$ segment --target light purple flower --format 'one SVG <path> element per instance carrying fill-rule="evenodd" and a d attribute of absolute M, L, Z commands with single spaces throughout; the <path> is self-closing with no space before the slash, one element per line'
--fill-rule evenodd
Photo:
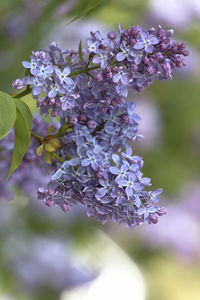
<path fill-rule="evenodd" d="M 59 68 L 56 68 L 55 71 L 56 74 L 58 79 L 59 79 L 61 86 L 64 82 L 65 83 L 70 86 L 74 84 L 74 81 L 69 77 L 68 76 L 71 72 L 71 71 L 70 67 L 65 67 L 63 71 Z"/>
<path fill-rule="evenodd" d="M 131 73 L 129 69 L 129 71 L 125 69 L 122 67 L 120 67 L 118 71 L 118 73 L 116 73 L 113 77 L 113 81 L 114 83 L 118 83 L 121 82 L 124 86 L 125 84 L 125 86 L 129 84 L 129 77 Z"/>
<path fill-rule="evenodd" d="M 135 183 L 136 177 L 134 173 L 130 173 L 128 176 L 128 179 L 126 179 L 122 178 L 117 181 L 117 183 L 119 186 L 126 187 L 125 190 L 126 194 L 128 197 L 132 197 L 134 193 L 135 185 Z"/>
<path fill-rule="evenodd" d="M 129 54 L 129 52 L 130 46 L 126 46 L 123 42 L 120 46 L 120 48 L 122 51 L 117 53 L 116 58 L 117 61 L 122 61 L 127 58 L 127 57 Z"/>
<path fill-rule="evenodd" d="M 143 51 L 139 51 L 132 49 L 130 52 L 130 56 L 133 57 L 133 60 L 137 66 L 138 65 L 141 63 L 142 59 L 144 56 Z"/>
<path fill-rule="evenodd" d="M 54 71 L 54 67 L 51 65 L 42 65 L 38 67 L 37 76 L 39 77 L 43 77 L 45 79 L 50 78 Z"/>
<path fill-rule="evenodd" d="M 30 69 L 30 72 L 31 74 L 36 76 L 38 72 L 38 64 L 36 60 L 34 59 L 32 59 L 31 62 L 25 61 L 22 62 L 22 64 L 26 69 Z"/>
<path fill-rule="evenodd" d="M 136 43 L 135 42 L 134 49 L 140 50 L 144 48 L 147 53 L 152 53 L 154 48 L 154 45 L 157 45 L 160 41 L 160 39 L 156 36 L 152 34 L 149 34 L 147 30 L 142 29 L 141 31 L 140 29 L 140 33 L 141 39 L 140 37 Z"/>
<path fill-rule="evenodd" d="M 161 189 L 158 189 L 154 191 L 149 193 L 150 198 L 152 202 L 157 203 L 159 199 L 158 195 L 160 195 L 163 191 L 163 189 L 159 188 Z"/>
<path fill-rule="evenodd" d="M 115 167 L 113 166 L 109 167 L 109 171 L 113 174 L 117 175 L 116 180 L 115 178 L 116 182 L 120 179 L 123 178 L 125 178 L 126 175 L 128 175 L 130 168 L 130 166 L 127 162 L 125 163 L 120 167 Z"/>
<path fill-rule="evenodd" d="M 92 63 L 99 64 L 100 64 L 101 68 L 104 69 L 108 66 L 108 58 L 106 54 L 101 52 L 101 53 L 98 54 L 98 56 L 95 56 L 92 61 L 94 62 Z"/>
<path fill-rule="evenodd" d="M 99 45 L 100 47 L 100 42 L 98 41 L 93 41 L 93 40 L 89 38 L 88 40 L 87 38 L 88 50 L 90 53 L 98 53 L 100 52 Z"/>
<path fill-rule="evenodd" d="M 138 211 L 137 210 L 139 216 L 144 216 L 144 220 L 145 220 L 150 216 L 148 215 L 156 212 L 158 208 L 154 206 L 147 207 L 143 206 L 139 208 Z"/>

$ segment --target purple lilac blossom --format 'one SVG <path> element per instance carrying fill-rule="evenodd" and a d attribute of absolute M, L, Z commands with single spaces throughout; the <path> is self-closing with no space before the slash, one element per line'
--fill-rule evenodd
<path fill-rule="evenodd" d="M 170 79 L 172 71 L 186 65 L 183 57 L 189 54 L 184 44 L 180 44 L 172 39 L 173 32 L 166 31 L 160 26 L 146 30 L 133 25 L 130 29 L 122 30 L 119 26 L 119 35 L 113 32 L 108 34 L 106 38 L 102 37 L 99 31 L 91 32 L 91 36 L 87 41 L 88 48 L 78 52 L 62 49 L 54 42 L 46 49 L 32 53 L 31 62 L 23 62 L 23 66 L 27 69 L 28 75 L 22 79 L 24 83 L 32 85 L 32 93 L 40 109 L 40 113 L 48 115 L 51 109 L 51 117 L 60 116 L 60 126 L 66 124 L 72 130 L 64 132 L 60 139 L 63 147 L 55 152 L 63 159 L 64 163 L 53 162 L 51 179 L 46 188 L 39 188 L 38 193 L 39 199 L 44 199 L 44 203 L 48 206 L 60 206 L 63 211 L 69 211 L 74 204 L 80 203 L 86 205 L 88 216 L 94 217 L 103 224 L 109 219 L 132 228 L 145 222 L 150 223 L 157 223 L 158 217 L 166 213 L 166 209 L 162 209 L 158 204 L 158 195 L 162 192 L 162 188 L 154 191 L 146 190 L 151 184 L 151 180 L 143 176 L 141 169 L 143 165 L 142 158 L 132 153 L 132 143 L 142 137 L 138 132 L 140 117 L 135 114 L 135 104 L 125 101 L 128 95 L 128 87 L 134 92 L 141 92 L 151 84 L 155 79 L 164 80 Z"/>

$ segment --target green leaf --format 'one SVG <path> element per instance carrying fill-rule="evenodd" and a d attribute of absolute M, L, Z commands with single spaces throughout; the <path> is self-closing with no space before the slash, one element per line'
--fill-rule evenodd
<path fill-rule="evenodd" d="M 31 133 L 32 127 L 32 115 L 30 110 L 27 104 L 22 101 L 18 99 L 15 100 L 16 105 L 21 111 L 22 112 L 27 126 L 29 133 Z"/>
<path fill-rule="evenodd" d="M 74 16 L 74 17 L 71 22 L 73 22 L 77 20 L 82 17 L 85 17 L 89 15 L 94 11 L 101 7 L 102 5 L 106 3 L 106 1 L 104 0 L 79 0 L 69 13 L 69 15 Z"/>
<path fill-rule="evenodd" d="M 17 115 L 16 120 L 14 126 L 15 137 L 13 153 L 11 164 L 6 181 L 8 180 L 11 175 L 20 164 L 25 154 L 28 149 L 30 141 L 30 135 L 32 127 L 32 116 L 30 111 L 28 107 L 24 102 L 20 100 L 16 100 Z"/>
<path fill-rule="evenodd" d="M 83 57 L 82 50 L 82 43 L 80 40 L 79 47 L 79 56 L 82 62 L 86 63 Z"/>
<path fill-rule="evenodd" d="M 33 98 L 31 93 L 19 99 L 22 100 L 26 105 L 27 103 L 27 105 L 32 113 L 36 111 L 37 107 L 37 103 L 35 99 Z"/>
<path fill-rule="evenodd" d="M 0 91 L 0 140 L 4 138 L 10 131 L 13 126 L 16 119 L 16 107 L 14 99 L 9 95 L 6 93 Z"/>

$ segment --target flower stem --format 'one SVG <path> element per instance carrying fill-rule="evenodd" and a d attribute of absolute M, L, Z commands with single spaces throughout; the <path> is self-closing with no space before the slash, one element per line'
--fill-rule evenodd
<path fill-rule="evenodd" d="M 13 96 L 13 98 L 21 98 L 30 93 L 31 93 L 31 88 L 28 88 L 22 92 L 18 94 Z"/>
<path fill-rule="evenodd" d="M 78 75 L 84 73 L 88 73 L 90 71 L 100 68 L 100 65 L 98 65 L 88 68 L 81 69 L 70 73 L 68 76 L 70 77 Z"/>
<path fill-rule="evenodd" d="M 37 140 L 41 143 L 43 142 L 43 138 L 36 134 L 37 133 L 31 132 L 31 136 Z"/>
<path fill-rule="evenodd" d="M 63 163 L 66 161 L 54 152 L 49 152 L 50 155 L 55 158 L 58 162 Z"/>

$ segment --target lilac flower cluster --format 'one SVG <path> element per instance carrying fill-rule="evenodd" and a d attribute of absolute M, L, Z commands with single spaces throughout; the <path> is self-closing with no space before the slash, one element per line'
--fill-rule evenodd
<path fill-rule="evenodd" d="M 157 206 L 158 196 L 162 191 L 162 188 L 155 191 L 144 191 L 145 188 L 151 185 L 149 178 L 143 177 L 141 170 L 143 163 L 142 158 L 132 154 L 131 142 L 137 139 L 139 136 L 137 132 L 139 116 L 134 113 L 135 104 L 127 102 L 106 113 L 99 115 L 99 119 L 103 125 L 101 129 L 97 127 L 90 129 L 86 126 L 81 124 L 75 124 L 73 132 L 64 135 L 62 139 L 62 145 L 61 156 L 69 158 L 61 165 L 57 164 L 57 170 L 53 175 L 47 189 L 41 188 L 38 191 L 39 198 L 45 198 L 45 203 L 49 206 L 60 205 L 63 211 L 68 211 L 74 203 L 81 203 L 87 206 L 87 216 L 96 217 L 100 222 L 105 223 L 109 217 L 115 222 L 120 222 L 132 227 L 141 224 L 145 221 L 151 223 L 156 223 L 158 219 L 158 215 L 162 215 L 166 213 L 166 209 Z"/>
<path fill-rule="evenodd" d="M 73 204 L 81 203 L 87 206 L 87 216 L 95 217 L 104 224 L 109 217 L 115 222 L 123 223 L 130 228 L 145 222 L 157 223 L 158 217 L 166 213 L 166 209 L 158 206 L 158 196 L 163 190 L 150 191 L 144 190 L 151 185 L 149 178 L 143 177 L 141 170 L 143 163 L 142 158 L 133 154 L 131 144 L 141 136 L 137 134 L 139 117 L 135 113 L 135 104 L 125 101 L 129 88 L 134 92 L 141 92 L 152 83 L 154 79 L 164 80 L 171 78 L 172 70 L 184 66 L 185 62 L 183 56 L 187 56 L 189 53 L 184 44 L 180 44 L 172 39 L 173 31 L 169 30 L 165 31 L 161 26 L 145 30 L 138 26 L 134 26 L 127 30 L 121 30 L 119 25 L 119 36 L 114 32 L 109 32 L 106 38 L 102 37 L 99 31 L 91 34 L 87 41 L 87 50 L 83 49 L 80 43 L 79 52 L 60 49 L 56 43 L 52 43 L 47 50 L 33 52 L 30 63 L 24 60 L 23 64 L 29 75 L 20 80 L 14 81 L 13 86 L 19 89 L 25 84 L 32 88 L 32 95 L 36 99 L 41 114 L 51 112 L 52 117 L 59 116 L 61 128 L 70 128 L 70 131 L 65 131 L 60 138 L 63 147 L 57 150 L 57 154 L 62 158 L 64 164 L 54 163 L 55 171 L 48 185 L 47 189 L 39 188 L 38 195 L 48 206 L 59 205 L 64 211 L 68 211 Z"/>

